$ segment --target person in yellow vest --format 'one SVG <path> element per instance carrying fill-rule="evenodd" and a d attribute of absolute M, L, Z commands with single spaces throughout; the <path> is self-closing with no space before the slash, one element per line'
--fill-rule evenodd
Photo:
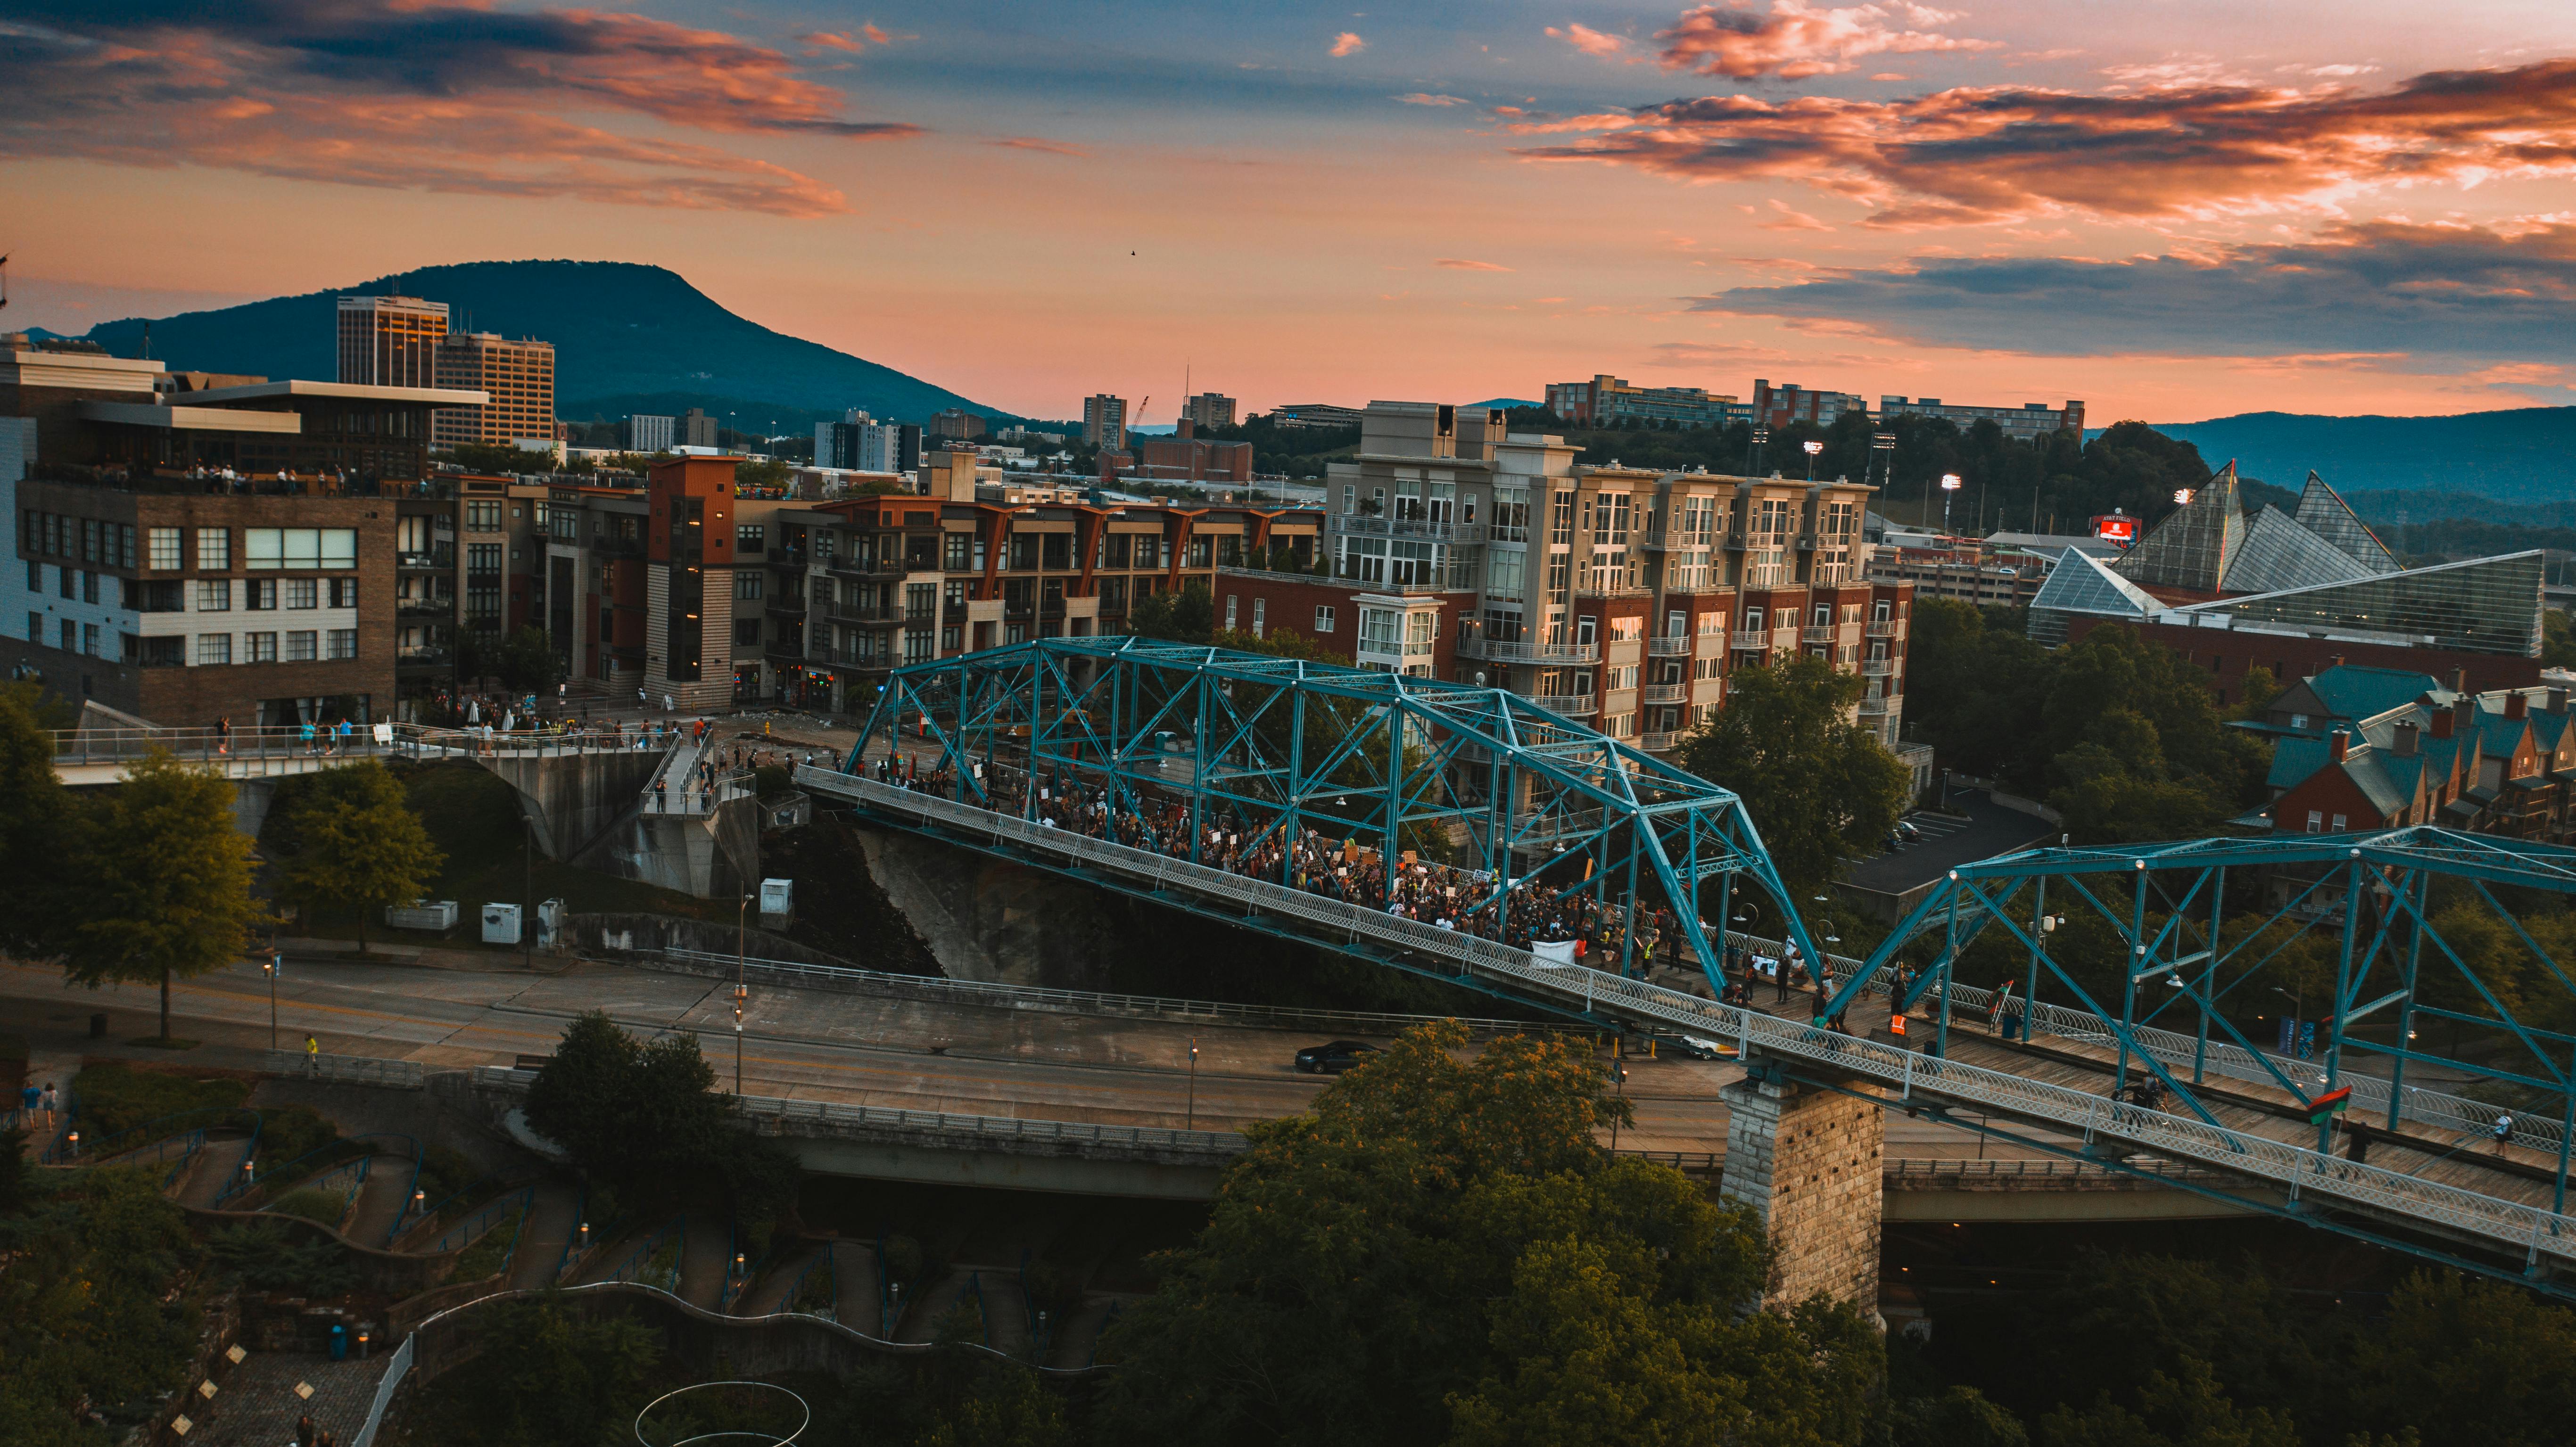
<path fill-rule="evenodd" d="M 309 1033 L 305 1041 L 305 1047 L 308 1059 L 308 1074 L 318 1076 L 319 1070 L 318 1058 L 319 1052 L 318 1038 Z"/>

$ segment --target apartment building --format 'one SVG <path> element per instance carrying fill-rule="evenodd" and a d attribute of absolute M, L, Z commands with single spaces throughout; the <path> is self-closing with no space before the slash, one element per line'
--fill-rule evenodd
<path fill-rule="evenodd" d="M 1205 439 L 1194 436 L 1198 423 L 1184 416 L 1172 437 L 1141 437 L 1137 439 L 1138 460 L 1131 476 L 1139 482 L 1174 481 L 1249 484 L 1254 469 L 1254 449 L 1248 442 Z"/>
<path fill-rule="evenodd" d="M 987 426 L 985 417 L 965 409 L 952 407 L 939 411 L 932 416 L 926 429 L 929 435 L 970 441 L 984 436 Z"/>
<path fill-rule="evenodd" d="M 1331 581 L 1233 573 L 1219 579 L 1217 607 L 1244 626 L 1295 627 L 1364 664 L 1503 687 L 1655 752 L 1716 712 L 1732 671 L 1802 651 L 1828 658 L 1866 680 L 1855 717 L 1893 745 L 1900 728 L 1911 584 L 1867 580 L 1860 522 L 1871 487 L 1574 465 L 1575 449 L 1553 435 L 1508 432 L 1500 409 L 1379 401 L 1366 409 L 1357 459 L 1332 465 L 1326 488 Z"/>
<path fill-rule="evenodd" d="M 1755 409 L 1729 394 L 1710 394 L 1703 389 L 1687 387 L 1644 388 L 1606 374 L 1597 374 L 1588 381 L 1549 384 L 1545 391 L 1545 406 L 1555 416 L 1577 426 L 1603 427 L 1630 420 L 1697 428 L 1719 428 L 1736 421 L 1752 421 Z"/>
<path fill-rule="evenodd" d="M 2337 664 L 2294 685 L 2274 700 L 2261 729 L 2275 736 L 2269 801 L 2236 823 L 2278 833 L 2338 833 L 2434 823 L 2452 829 L 2560 845 L 2576 840 L 2576 730 L 2571 730 L 2568 689 L 2538 685 L 2470 692 L 2457 671 L 2448 687 L 2429 674 Z"/>
<path fill-rule="evenodd" d="M 1182 416 L 1197 428 L 1231 427 L 1236 423 L 1238 403 L 1236 398 L 1211 391 L 1197 394 L 1184 399 Z"/>
<path fill-rule="evenodd" d="M 449 335 L 450 315 L 448 304 L 401 296 L 343 296 L 337 300 L 337 382 L 372 386 L 427 387 L 441 385 L 436 379 L 437 346 Z"/>
<path fill-rule="evenodd" d="M 1868 412 L 1867 400 L 1859 395 L 1807 389 L 1793 383 L 1774 384 L 1765 379 L 1756 379 L 1751 420 L 1759 426 L 1784 427 L 1798 421 L 1828 428 L 1846 412 Z"/>
<path fill-rule="evenodd" d="M 1083 439 L 1086 444 L 1102 451 L 1118 450 L 1126 446 L 1127 404 L 1122 398 L 1107 394 L 1095 394 L 1084 401 Z"/>
<path fill-rule="evenodd" d="M 2058 407 L 2036 401 L 2012 407 L 1945 403 L 1939 398 L 1923 397 L 1910 400 L 1902 395 L 1884 395 L 1879 399 L 1882 419 L 1905 415 L 1950 421 L 1963 433 L 1982 420 L 1995 422 L 2010 439 L 2031 442 L 2070 428 L 2080 435 L 2084 427 L 2085 402 L 2073 399 Z"/>
<path fill-rule="evenodd" d="M 633 452 L 647 455 L 670 450 L 674 447 L 677 418 L 667 415 L 634 414 L 627 419 L 627 449 Z"/>
<path fill-rule="evenodd" d="M 481 391 L 489 398 L 483 405 L 442 410 L 435 419 L 434 441 L 440 445 L 509 446 L 523 440 L 555 440 L 557 433 L 555 413 L 555 355 L 551 343 L 530 339 L 511 340 L 489 332 L 448 335 L 436 348 L 436 386 Z"/>
<path fill-rule="evenodd" d="M 913 424 L 876 423 L 865 411 L 852 409 L 841 422 L 816 423 L 814 465 L 819 468 L 869 472 L 908 472 L 920 466 L 925 429 Z"/>

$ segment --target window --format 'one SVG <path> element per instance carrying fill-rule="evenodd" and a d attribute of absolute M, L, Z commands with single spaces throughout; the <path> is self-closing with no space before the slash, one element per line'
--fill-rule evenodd
<path fill-rule="evenodd" d="M 2306 832 L 2314 833 L 2323 832 L 2323 815 L 2321 811 L 2309 810 L 2306 817 Z"/>
<path fill-rule="evenodd" d="M 2293 729 L 2304 730 L 2309 726 L 2309 716 L 2301 713 L 2294 713 L 2290 720 L 2290 725 Z"/>
<path fill-rule="evenodd" d="M 1264 637 L 1266 624 L 1266 599 L 1255 598 L 1253 602 L 1252 621 L 1252 632 L 1256 638 Z"/>
<path fill-rule="evenodd" d="M 82 574 L 82 587 L 83 601 L 94 604 L 100 602 L 100 579 L 102 575 L 93 571 Z"/>
<path fill-rule="evenodd" d="M 326 632 L 326 657 L 333 660 L 348 660 L 357 658 L 357 629 L 333 629 Z"/>
<path fill-rule="evenodd" d="M 63 652 L 72 652 L 77 651 L 78 638 L 77 625 L 69 620 L 60 620 L 58 630 L 59 646 Z"/>
<path fill-rule="evenodd" d="M 471 532 L 497 532 L 502 530 L 501 502 L 495 501 L 468 501 L 465 505 L 465 530 Z"/>
<path fill-rule="evenodd" d="M 952 654 L 962 651 L 964 634 L 963 625 L 945 625 L 940 631 L 940 647 L 943 654 Z"/>
<path fill-rule="evenodd" d="M 284 590 L 287 607 L 291 609 L 312 609 L 318 606 L 318 580 L 310 578 L 286 579 Z"/>
<path fill-rule="evenodd" d="M 928 662 L 933 656 L 934 633 L 929 628 L 912 628 L 905 631 L 905 663 Z"/>
<path fill-rule="evenodd" d="M 738 553 L 765 553 L 765 524 L 738 524 L 736 530 L 736 545 Z"/>
<path fill-rule="evenodd" d="M 185 583 L 178 579 L 158 579 L 154 580 L 122 580 L 126 607 L 141 612 L 178 612 L 184 609 Z"/>
<path fill-rule="evenodd" d="M 906 618 L 913 620 L 928 620 L 935 614 L 938 589 L 936 584 L 907 584 L 906 589 Z"/>
<path fill-rule="evenodd" d="M 356 529 L 280 528 L 245 528 L 245 566 L 250 569 L 354 569 L 356 565 Z"/>
<path fill-rule="evenodd" d="M 178 570 L 184 566 L 182 530 L 175 527 L 154 527 L 147 529 L 148 567 L 155 570 Z"/>
<path fill-rule="evenodd" d="M 31 611 L 27 615 L 27 636 L 29 641 L 39 645 L 43 644 L 43 617 L 39 612 Z"/>
<path fill-rule="evenodd" d="M 244 635 L 245 647 L 245 663 L 265 663 L 276 662 L 278 658 L 278 634 L 274 632 L 251 632 Z"/>
<path fill-rule="evenodd" d="M 41 593 L 43 589 L 43 563 L 30 559 L 26 564 L 27 590 L 32 593 Z"/>
<path fill-rule="evenodd" d="M 1239 599 L 1237 595 L 1228 594 L 1225 601 L 1225 613 L 1224 630 L 1233 631 L 1237 630 L 1238 605 Z"/>
<path fill-rule="evenodd" d="M 467 548 L 467 571 L 471 574 L 499 574 L 502 570 L 503 546 L 498 544 L 469 544 Z"/>
<path fill-rule="evenodd" d="M 228 570 L 231 566 L 230 534 L 228 529 L 219 527 L 197 528 L 197 566 L 202 571 Z"/>
<path fill-rule="evenodd" d="M 736 599 L 754 601 L 762 599 L 764 578 L 761 573 L 753 571 L 742 571 L 736 573 Z"/>
<path fill-rule="evenodd" d="M 272 579 L 244 580 L 244 606 L 246 610 L 271 611 L 278 609 L 278 592 L 277 581 Z"/>
<path fill-rule="evenodd" d="M 966 533 L 949 533 L 943 537 L 943 570 L 954 572 L 970 571 L 972 536 Z"/>
<path fill-rule="evenodd" d="M 76 571 L 65 567 L 57 567 L 58 592 L 62 598 L 69 599 L 76 597 Z"/>
<path fill-rule="evenodd" d="M 1315 610 L 1314 623 L 1315 632 L 1319 635 L 1332 634 L 1336 627 L 1336 609 L 1331 606 L 1317 606 Z"/>
<path fill-rule="evenodd" d="M 82 629 L 82 652 L 89 656 L 95 657 L 100 656 L 101 629 L 98 624 L 83 624 Z"/>
<path fill-rule="evenodd" d="M 2331 831 L 2339 833 L 2346 832 L 2348 827 L 2347 816 L 2341 813 L 2337 813 L 2332 816 L 2331 825 Z"/>
<path fill-rule="evenodd" d="M 1356 486 L 1346 484 L 1343 489 L 1343 495 L 1341 511 L 1346 514 L 1354 513 L 1357 509 L 1357 491 Z"/>
<path fill-rule="evenodd" d="M 318 656 L 318 633 L 314 630 L 292 630 L 285 633 L 285 661 L 301 662 L 314 661 Z"/>
<path fill-rule="evenodd" d="M 733 642 L 738 645 L 757 646 L 762 642 L 762 624 L 758 617 L 734 620 Z"/>
<path fill-rule="evenodd" d="M 1361 629 L 1360 648 L 1365 651 L 1392 653 L 1399 652 L 1402 613 L 1391 609 L 1363 608 L 1361 612 Z"/>
<path fill-rule="evenodd" d="M 196 584 L 196 610 L 202 612 L 217 612 L 230 611 L 232 598 L 231 582 L 227 579 L 200 579 Z"/>
<path fill-rule="evenodd" d="M 328 579 L 328 606 L 335 608 L 355 608 L 358 604 L 358 579 L 353 577 Z"/>
<path fill-rule="evenodd" d="M 229 665 L 232 661 L 232 636 L 229 632 L 197 635 L 196 662 L 200 665 Z"/>

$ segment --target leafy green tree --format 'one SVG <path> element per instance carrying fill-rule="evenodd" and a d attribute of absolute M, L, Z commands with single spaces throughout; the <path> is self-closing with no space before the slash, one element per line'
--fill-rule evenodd
<path fill-rule="evenodd" d="M 35 684 L 0 686 L 0 871 L 13 885 L 0 902 L 0 948 L 24 956 L 51 954 L 60 923 L 59 890 L 65 881 L 73 806 L 54 769 L 52 724 L 43 716 L 41 693 Z"/>
<path fill-rule="evenodd" d="M 2028 1433 L 2021 1420 L 1971 1387 L 1952 1385 L 1938 1395 L 1914 1398 L 1896 1403 L 1891 1412 L 1891 1447 L 2027 1447 Z"/>
<path fill-rule="evenodd" d="M 1410 1031 L 1384 1056 L 1342 1077 L 1302 1116 L 1253 1126 L 1251 1150 L 1224 1177 L 1209 1225 L 1191 1247 L 1157 1258 L 1158 1292 L 1123 1317 L 1106 1349 L 1124 1363 L 1101 1402 L 1106 1426 L 1119 1436 L 1187 1443 L 1266 1443 L 1860 1441 L 1879 1369 L 1877 1338 L 1850 1309 L 1819 1304 L 1789 1316 L 1743 1312 L 1765 1280 L 1768 1244 L 1749 1213 L 1722 1211 L 1674 1170 L 1603 1154 L 1593 1135 L 1625 1106 L 1607 1095 L 1600 1067 L 1560 1041 L 1505 1037 L 1468 1059 L 1463 1028 L 1441 1023 Z"/>
<path fill-rule="evenodd" d="M 2045 758 L 2032 746 L 2053 666 L 2049 652 L 2027 638 L 2018 627 L 2000 627 L 1993 611 L 1948 599 L 1917 599 L 1910 619 L 1906 671 L 1906 721 L 1911 734 L 1932 746 L 1942 765 L 1973 776 L 2001 779 L 2017 791 L 2035 796 L 2045 790 Z"/>
<path fill-rule="evenodd" d="M 507 635 L 490 654 L 489 670 L 500 677 L 505 688 L 515 694 L 545 694 L 563 678 L 563 662 L 545 632 L 533 625 L 523 626 Z"/>
<path fill-rule="evenodd" d="M 0 1217 L 0 1247 L 10 1260 L 0 1282 L 0 1441 L 15 1447 L 93 1447 L 112 1439 L 103 1428 L 83 1423 L 81 1412 L 139 1399 L 161 1399 L 175 1389 L 197 1337 L 195 1313 L 185 1298 L 169 1299 L 191 1245 L 183 1211 L 159 1191 L 158 1172 L 105 1168 L 72 1173 L 45 1172 L 21 1210 Z"/>
<path fill-rule="evenodd" d="M 416 900 L 436 878 L 445 861 L 410 804 L 405 789 L 380 762 L 370 759 L 317 773 L 293 820 L 298 847 L 281 868 L 275 892 L 291 903 L 348 907 L 357 911 L 359 952 L 366 952 L 368 917 L 383 906 Z"/>
<path fill-rule="evenodd" d="M 166 751 L 155 751 L 129 768 L 124 780 L 84 820 L 75 866 L 62 895 L 62 947 L 67 979 L 94 988 L 123 981 L 159 982 L 161 1038 L 169 1039 L 170 981 L 216 970 L 239 958 L 270 917 L 251 893 L 252 841 L 233 826 L 234 785 L 214 773 L 182 764 Z"/>
<path fill-rule="evenodd" d="M 1214 628 L 1214 603 L 1206 582 L 1193 579 L 1177 592 L 1159 592 L 1136 600 L 1130 609 L 1129 626 L 1138 635 L 1203 645 L 1210 641 Z"/>
<path fill-rule="evenodd" d="M 1684 740 L 1680 757 L 1687 769 L 1738 793 L 1786 885 L 1797 899 L 1816 892 L 1836 876 L 1846 855 L 1874 849 L 1906 807 L 1909 774 L 1876 737 L 1844 716 L 1865 687 L 1860 677 L 1837 670 L 1829 661 L 1803 654 L 1758 669 L 1740 670 L 1730 678 L 1724 705 L 1714 719 Z"/>
<path fill-rule="evenodd" d="M 791 476 L 793 470 L 787 463 L 773 459 L 766 461 L 746 461 L 736 464 L 735 479 L 738 487 L 759 488 L 772 488 L 783 486 Z"/>
<path fill-rule="evenodd" d="M 2418 1273 L 2403 1283 L 2390 1302 L 2387 1328 L 2356 1351 L 2351 1380 L 2358 1390 L 2355 1425 L 2384 1431 L 2413 1430 L 2428 1444 L 2490 1444 L 2494 1447 L 2534 1447 L 2567 1441 L 2576 1418 L 2576 1314 L 2513 1286 L 2447 1274 Z"/>
<path fill-rule="evenodd" d="M 561 1145 L 581 1168 L 609 1185 L 621 1199 L 659 1204 L 677 1201 L 693 1190 L 720 1190 L 745 1228 L 759 1233 L 791 1207 L 798 1179 L 795 1161 L 772 1143 L 743 1133 L 732 1123 L 727 1097 L 716 1093 L 717 1078 L 692 1034 L 670 1034 L 642 1043 L 599 1010 L 576 1018 L 530 1091 L 525 1113 L 532 1128 Z"/>

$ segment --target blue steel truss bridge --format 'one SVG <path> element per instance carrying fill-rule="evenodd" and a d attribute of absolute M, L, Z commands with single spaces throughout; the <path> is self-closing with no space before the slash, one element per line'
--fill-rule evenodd
<path fill-rule="evenodd" d="M 1867 960 L 1830 956 L 1830 993 L 1800 993 L 1776 1010 L 1721 1004 L 1724 933 L 1705 924 L 1756 898 L 1786 939 L 1736 942 L 1820 958 L 1737 796 L 1517 695 L 1463 684 L 1132 637 L 1040 641 L 898 669 L 842 767 L 799 769 L 799 786 L 850 805 L 867 820 L 1266 934 L 1307 943 L 1609 1027 L 1696 1036 L 1732 1047 L 1749 1072 L 1843 1092 L 2117 1170 L 2197 1164 L 2186 1189 L 2576 1299 L 2576 1219 L 2564 1213 L 2570 1125 L 2576 1122 L 2576 1033 L 2576 988 L 2506 905 L 2576 891 L 2576 852 L 2435 830 L 2029 851 L 1958 868 Z M 2242 1032 L 2277 956 L 2330 960 L 2316 993 L 2317 1047 L 2306 1056 L 2262 1048 Z M 2474 909 L 2537 958 L 2517 992 L 2499 990 L 2446 933 Z M 1707 996 L 1636 977 L 1655 955 L 1707 977 Z M 1575 917 L 1612 944 L 1578 960 L 1548 937 Z M 2008 998 L 1984 986 L 2000 957 L 2015 982 Z"/>

